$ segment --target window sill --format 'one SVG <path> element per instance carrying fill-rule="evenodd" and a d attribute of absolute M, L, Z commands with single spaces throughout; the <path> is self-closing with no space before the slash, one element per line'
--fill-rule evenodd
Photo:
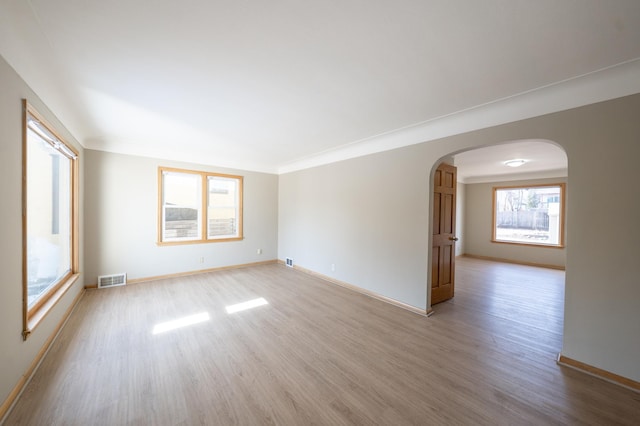
<path fill-rule="evenodd" d="M 241 235 L 240 237 L 233 237 L 213 239 L 201 240 L 195 240 L 173 241 L 159 241 L 155 243 L 159 246 L 168 246 L 183 245 L 202 244 L 213 243 L 226 242 L 241 241 L 244 239 Z"/>
<path fill-rule="evenodd" d="M 76 273 L 72 275 L 50 296 L 46 302 L 35 311 L 30 314 L 26 320 L 23 332 L 22 331 L 23 340 L 27 340 L 27 339 L 35 328 L 39 325 L 46 316 L 63 297 L 66 293 L 79 278 L 79 274 Z"/>
<path fill-rule="evenodd" d="M 557 245 L 555 244 L 533 243 L 528 242 L 506 241 L 492 239 L 491 241 L 492 243 L 501 244 L 532 247 L 552 248 L 557 249 L 563 249 L 565 248 L 564 244 Z"/>

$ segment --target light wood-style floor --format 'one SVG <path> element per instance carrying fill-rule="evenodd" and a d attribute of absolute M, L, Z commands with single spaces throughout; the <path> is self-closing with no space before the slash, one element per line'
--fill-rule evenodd
<path fill-rule="evenodd" d="M 561 348 L 564 272 L 463 258 L 458 260 L 456 298 L 435 307 L 435 314 L 429 319 L 275 264 L 199 275 L 109 289 L 88 291 L 7 419 L 6 425 L 261 425 L 265 424 L 306 425 L 378 424 L 385 425 L 462 425 L 577 424 L 597 425 L 640 424 L 640 394 L 556 364 L 555 359 Z M 158 334 L 151 334 L 156 324 L 207 312 L 209 320 Z M 263 297 L 269 304 L 228 315 L 225 306 Z"/>

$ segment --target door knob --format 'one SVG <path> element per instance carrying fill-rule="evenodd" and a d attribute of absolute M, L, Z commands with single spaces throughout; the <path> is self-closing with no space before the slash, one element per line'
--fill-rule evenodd
<path fill-rule="evenodd" d="M 453 241 L 457 241 L 460 240 L 456 237 L 449 237 L 449 240 Z"/>

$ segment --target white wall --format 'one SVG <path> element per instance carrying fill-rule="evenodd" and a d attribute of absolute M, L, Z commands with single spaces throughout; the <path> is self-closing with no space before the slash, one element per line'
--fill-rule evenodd
<path fill-rule="evenodd" d="M 464 215 L 465 229 L 465 254 L 492 257 L 513 261 L 525 262 L 560 267 L 566 267 L 566 248 L 525 246 L 521 245 L 495 243 L 491 241 L 492 237 L 493 217 L 493 187 L 498 186 L 530 185 L 566 183 L 567 178 L 554 178 L 550 179 L 524 180 L 516 181 L 466 184 L 466 206 Z M 570 187 L 566 185 L 565 201 L 567 202 L 570 196 Z M 566 235 L 566 216 L 565 219 L 565 245 L 567 244 Z"/>
<path fill-rule="evenodd" d="M 472 132 L 395 150 L 283 175 L 280 179 L 279 258 L 292 257 L 302 266 L 423 309 L 427 304 L 430 251 L 429 247 L 431 171 L 441 158 L 469 149 L 523 139 L 545 139 L 554 141 L 564 148 L 568 157 L 570 195 L 567 200 L 566 301 L 563 355 L 634 380 L 640 380 L 640 308 L 640 284 L 635 266 L 639 253 L 640 229 L 637 225 L 640 197 L 635 196 L 640 173 L 637 162 L 640 157 L 640 94 L 610 101 Z M 330 263 L 336 263 L 336 271 L 331 273 Z M 392 220 L 393 228 L 381 227 Z"/>
<path fill-rule="evenodd" d="M 455 247 L 455 255 L 459 256 L 465 253 L 466 247 L 466 224 L 465 215 L 466 209 L 467 185 L 457 181 L 456 198 L 456 236 L 458 240 Z"/>
<path fill-rule="evenodd" d="M 127 273 L 128 279 L 145 278 L 233 265 L 238 265 L 277 259 L 277 255 L 278 175 L 228 169 L 89 150 L 85 150 L 86 164 L 86 216 L 85 242 L 88 254 L 86 261 L 86 281 L 89 285 L 97 283 L 97 277 L 104 274 Z M 164 246 L 157 246 L 158 200 L 158 166 L 163 166 L 244 176 L 243 207 L 244 212 L 243 221 L 244 240 L 240 241 Z M 262 249 L 262 254 L 257 254 L 257 249 Z"/>
<path fill-rule="evenodd" d="M 416 147 L 344 161 L 280 176 L 279 237 L 279 258 L 291 257 L 297 265 L 424 309 L 426 303 L 424 258 L 418 257 L 418 253 L 426 253 L 428 224 L 424 219 L 429 195 L 426 185 L 430 171 L 421 165 L 421 156 L 414 153 L 422 148 Z M 333 263 L 336 271 L 330 270 Z M 408 223 L 416 225 L 408 228 Z"/>
<path fill-rule="evenodd" d="M 83 151 L 77 142 L 7 63 L 0 56 L 0 254 L 0 269 L 2 273 L 0 284 L 0 405 L 5 401 L 22 376 L 27 370 L 46 341 L 56 328 L 64 314 L 82 289 L 83 277 L 79 279 L 32 333 L 26 342 L 22 340 L 22 218 L 21 214 L 22 192 L 22 99 L 26 98 L 66 141 L 79 150 L 80 180 L 80 209 L 83 205 L 83 176 L 84 156 Z M 82 273 L 84 263 L 83 248 L 81 242 L 80 253 L 80 270 Z M 80 233 L 83 229 L 82 218 L 80 224 Z"/>

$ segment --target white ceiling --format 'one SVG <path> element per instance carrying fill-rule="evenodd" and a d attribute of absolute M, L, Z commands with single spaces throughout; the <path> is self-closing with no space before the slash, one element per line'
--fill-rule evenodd
<path fill-rule="evenodd" d="M 541 140 L 524 140 L 481 148 L 461 153 L 454 156 L 454 163 L 457 168 L 458 181 L 465 183 L 474 183 L 523 179 L 566 177 L 568 173 L 567 157 L 563 149 L 549 141 Z M 525 164 L 516 168 L 506 166 L 505 162 L 516 159 L 526 160 Z"/>
<path fill-rule="evenodd" d="M 636 0 L 430 0 L 253 1 L 189 0 L 0 0 L 0 54 L 12 65 L 74 135 L 86 148 L 278 173 L 421 142 L 471 130 L 640 92 L 640 1 Z"/>

